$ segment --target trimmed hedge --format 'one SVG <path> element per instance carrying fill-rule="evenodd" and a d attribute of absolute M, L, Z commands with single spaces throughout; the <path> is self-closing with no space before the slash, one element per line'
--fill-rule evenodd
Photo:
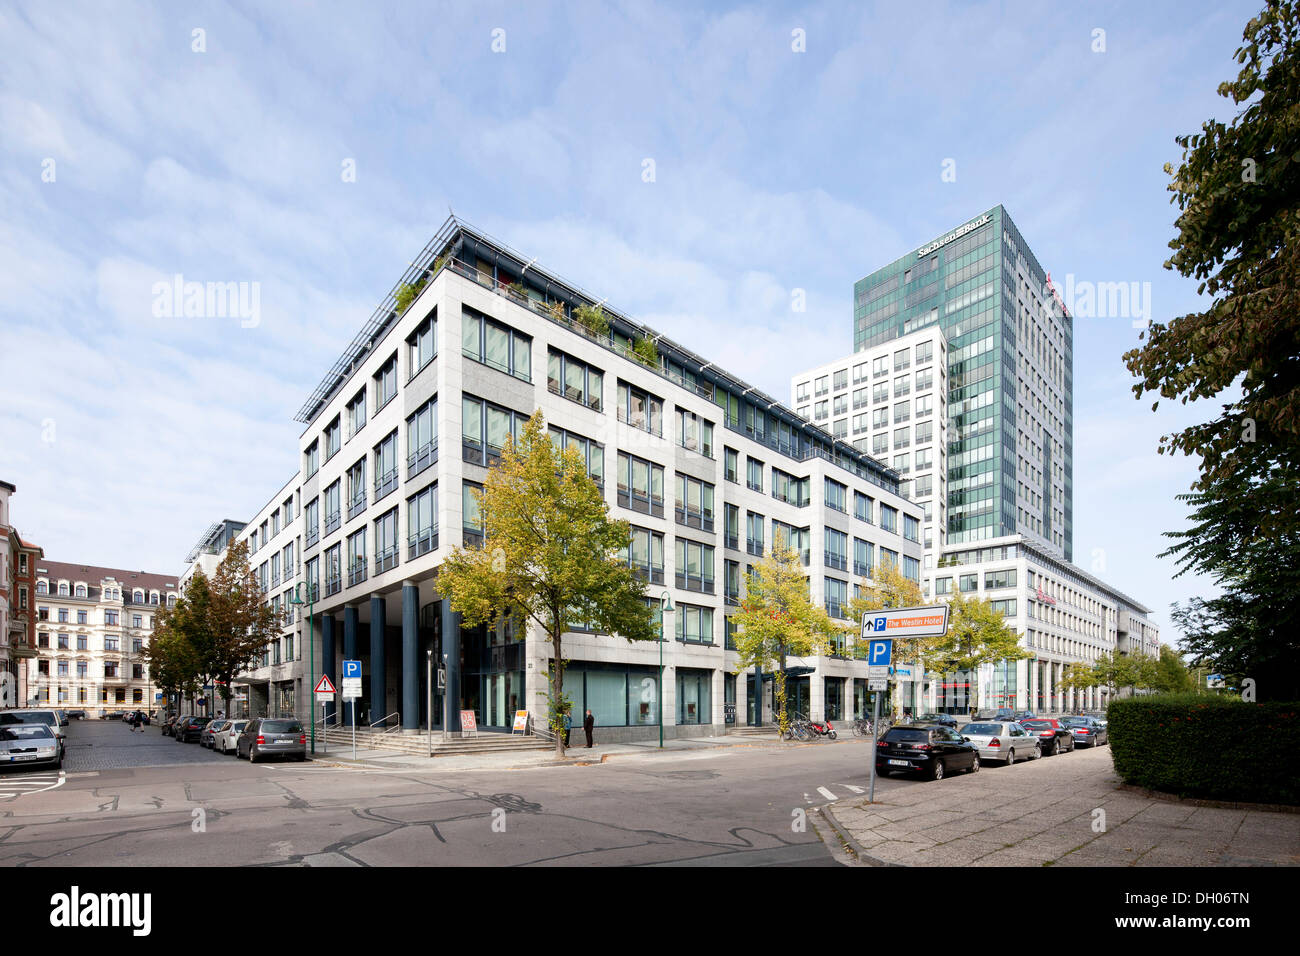
<path fill-rule="evenodd" d="M 1128 698 L 1111 702 L 1107 712 L 1109 738 L 1115 769 L 1126 783 L 1182 796 L 1300 806 L 1300 775 L 1296 771 L 1295 741 L 1300 733 L 1300 703 L 1246 703 L 1239 699 L 1213 695 L 1182 694 Z"/>

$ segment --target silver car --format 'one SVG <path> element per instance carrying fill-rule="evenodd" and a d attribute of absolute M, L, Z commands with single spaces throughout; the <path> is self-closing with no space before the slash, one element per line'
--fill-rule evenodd
<path fill-rule="evenodd" d="M 212 749 L 223 754 L 236 753 L 238 738 L 249 721 L 241 719 L 224 721 L 225 726 L 219 730 L 214 732 L 213 738 Z"/>
<path fill-rule="evenodd" d="M 980 721 L 965 725 L 959 732 L 978 747 L 981 759 L 985 761 L 1003 761 L 1009 766 L 1022 759 L 1036 759 L 1042 755 L 1037 738 L 1028 733 L 1019 723 L 1000 721 Z"/>
<path fill-rule="evenodd" d="M 55 709 L 45 709 L 27 708 L 0 711 L 0 726 L 11 726 L 17 724 L 42 724 L 49 727 L 58 741 L 60 750 L 60 760 L 66 754 L 66 743 L 65 720 L 60 719 L 60 715 Z"/>
<path fill-rule="evenodd" d="M 57 769 L 62 767 L 63 752 L 59 742 L 52 729 L 44 723 L 9 723 L 0 726 L 0 766 L 13 766 L 23 764 L 48 764 Z"/>
<path fill-rule="evenodd" d="M 293 757 L 300 761 L 306 761 L 306 738 L 302 723 L 295 718 L 253 718 L 245 726 L 237 741 L 237 757 L 248 757 L 250 763 L 269 756 Z"/>

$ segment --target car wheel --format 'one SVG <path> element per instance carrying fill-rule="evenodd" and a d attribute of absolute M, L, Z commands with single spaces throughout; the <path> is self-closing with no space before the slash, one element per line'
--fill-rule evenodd
<path fill-rule="evenodd" d="M 939 780 L 943 778 L 944 774 L 944 762 L 940 759 L 936 759 L 931 769 L 930 775 L 932 780 Z"/>
<path fill-rule="evenodd" d="M 1016 759 L 1014 747 L 1009 745 L 1006 763 L 1007 767 L 1014 765 Z"/>
<path fill-rule="evenodd" d="M 250 763 L 257 763 L 256 758 L 251 746 L 250 746 L 248 754 L 248 759 Z"/>
<path fill-rule="evenodd" d="M 971 773 L 978 773 L 980 769 L 980 759 L 978 753 L 974 753 L 972 764 L 968 771 Z"/>
<path fill-rule="evenodd" d="M 1051 747 L 1046 756 L 1054 756 L 1058 753 L 1059 745 L 1058 741 L 1055 739 L 1052 740 Z"/>

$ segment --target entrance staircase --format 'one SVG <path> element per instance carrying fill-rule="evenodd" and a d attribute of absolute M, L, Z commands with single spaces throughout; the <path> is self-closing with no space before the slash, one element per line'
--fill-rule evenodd
<path fill-rule="evenodd" d="M 730 726 L 726 731 L 726 736 L 771 738 L 777 736 L 777 728 L 771 724 L 756 727 L 752 726 Z"/>
<path fill-rule="evenodd" d="M 432 734 L 433 756 L 507 753 L 551 750 L 555 747 L 553 740 L 539 736 L 480 731 L 476 736 L 462 737 L 457 734 L 444 740 L 440 731 L 436 730 Z M 356 746 L 358 751 L 375 749 L 418 756 L 430 756 L 428 732 L 413 733 L 356 727 Z M 353 742 L 352 727 L 331 726 L 323 730 L 318 726 L 316 734 L 318 756 L 326 756 L 322 751 L 322 736 L 331 754 L 350 755 Z"/>

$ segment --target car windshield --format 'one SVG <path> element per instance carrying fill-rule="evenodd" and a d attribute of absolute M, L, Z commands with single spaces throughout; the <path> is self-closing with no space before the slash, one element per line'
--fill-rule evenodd
<path fill-rule="evenodd" d="M 1065 717 L 1061 719 L 1061 724 L 1068 726 L 1084 726 L 1088 725 L 1089 721 L 1087 718 L 1079 717 Z"/>
<path fill-rule="evenodd" d="M 260 730 L 264 733 L 298 733 L 302 731 L 301 724 L 295 720 L 263 720 Z"/>
<path fill-rule="evenodd" d="M 1050 729 L 1052 725 L 1048 721 L 1039 719 L 1027 720 L 1022 721 L 1022 724 L 1027 727 L 1040 730 L 1045 729 Z"/>
<path fill-rule="evenodd" d="M 34 738 L 52 739 L 53 735 L 49 727 L 43 724 L 23 724 L 0 727 L 0 741 L 26 740 Z"/>
<path fill-rule="evenodd" d="M 981 724 L 970 724 L 965 726 L 962 731 L 964 734 L 989 735 L 1001 735 L 1002 729 L 1000 724 L 991 724 L 983 723 Z"/>

